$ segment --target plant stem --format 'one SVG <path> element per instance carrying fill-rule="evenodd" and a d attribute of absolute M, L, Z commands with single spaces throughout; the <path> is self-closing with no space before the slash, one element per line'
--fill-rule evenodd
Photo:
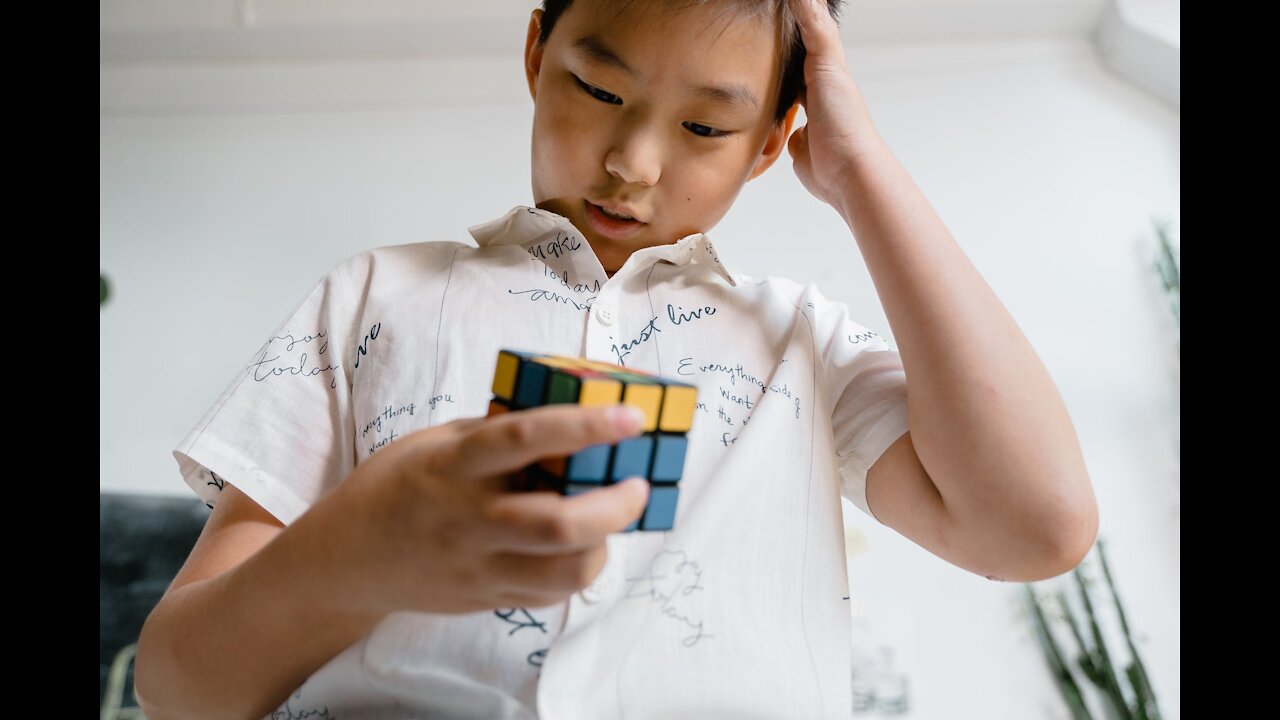
<path fill-rule="evenodd" d="M 1050 630 L 1046 618 L 1032 587 L 1028 584 L 1023 584 L 1028 604 L 1032 612 L 1037 637 L 1041 644 L 1044 656 L 1057 683 L 1059 690 L 1070 709 L 1075 720 L 1092 720 L 1092 716 L 1088 710 L 1083 698 L 1082 691 L 1072 675 L 1059 647 Z"/>
<path fill-rule="evenodd" d="M 1132 637 L 1124 610 L 1107 563 L 1103 539 L 1099 539 L 1096 544 L 1103 573 L 1113 600 L 1126 643 L 1134 662 L 1130 669 L 1131 681 L 1138 698 L 1138 709 L 1141 717 L 1151 720 L 1161 720 L 1162 717 L 1157 705 L 1153 689 Z"/>
<path fill-rule="evenodd" d="M 1119 682 L 1102 634 L 1081 570 L 1078 566 L 1072 573 L 1077 585 L 1088 617 L 1097 655 L 1097 662 L 1102 681 L 1099 686 L 1110 700 L 1118 718 L 1125 720 L 1134 720 L 1120 688 Z"/>

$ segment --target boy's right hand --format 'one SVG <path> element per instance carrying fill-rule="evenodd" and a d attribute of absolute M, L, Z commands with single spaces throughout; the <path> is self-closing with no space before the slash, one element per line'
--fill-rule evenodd
<path fill-rule="evenodd" d="M 607 560 L 606 538 L 639 518 L 648 500 L 648 482 L 634 479 L 567 498 L 551 491 L 510 492 L 509 480 L 538 459 L 565 457 L 592 445 L 611 444 L 640 433 L 640 426 L 615 415 L 615 408 L 561 404 L 504 413 L 493 417 L 460 419 L 405 435 L 362 463 L 327 499 L 331 517 L 341 523 L 340 541 L 328 546 L 341 555 L 350 583 L 339 583 L 352 610 L 382 614 L 402 610 L 445 613 L 464 613 L 504 607 L 543 607 L 557 603 L 591 583 Z"/>

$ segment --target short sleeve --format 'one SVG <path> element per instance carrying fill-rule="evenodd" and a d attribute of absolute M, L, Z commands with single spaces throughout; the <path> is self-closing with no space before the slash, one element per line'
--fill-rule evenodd
<path fill-rule="evenodd" d="M 362 293 L 354 286 L 356 255 L 344 261 L 319 280 L 249 359 L 216 401 L 172 453 L 185 483 L 212 509 L 225 482 L 230 482 L 287 526 L 354 470 L 355 456 L 350 385 L 346 355 L 360 318 Z"/>
<path fill-rule="evenodd" d="M 813 299 L 818 337 L 822 345 L 825 386 L 833 403 L 831 420 L 836 462 L 840 475 L 841 495 L 874 519 L 866 498 L 867 472 L 887 448 L 908 431 L 906 374 L 900 356 L 879 334 L 852 320 L 847 304 L 825 300 L 814 288 Z"/>

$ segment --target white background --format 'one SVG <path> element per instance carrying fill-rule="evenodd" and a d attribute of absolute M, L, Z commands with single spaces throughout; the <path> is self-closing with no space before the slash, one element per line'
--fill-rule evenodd
<path fill-rule="evenodd" d="M 368 247 L 433 240 L 471 241 L 465 229 L 531 201 L 529 156 L 532 107 L 520 62 L 530 2 L 104 2 L 100 99 L 100 253 L 113 295 L 101 311 L 100 490 L 193 496 L 179 477 L 171 451 L 315 280 L 343 258 Z M 1178 105 L 1111 70 L 1092 35 L 1106 8 L 1093 0 L 947 2 L 855 2 L 843 13 L 848 61 L 882 135 L 1029 338 L 1056 381 L 1077 428 L 1101 509 L 1101 535 L 1166 718 L 1180 717 L 1180 540 L 1177 366 L 1172 321 L 1150 266 L 1154 250 L 1153 216 L 1177 218 L 1180 210 L 1180 117 Z M 1020 585 L 988 581 L 943 562 L 846 504 L 853 607 L 896 652 L 895 663 L 908 672 L 914 718 L 1067 718 L 1022 614 Z M 747 185 L 727 217 L 709 233 L 726 265 L 737 272 L 817 283 L 827 297 L 849 303 L 855 320 L 893 337 L 855 241 L 840 216 L 804 190 L 786 153 L 768 173 Z M 1178 48 L 1178 3 L 1146 0 L 1125 4 L 1130 19 Z"/>

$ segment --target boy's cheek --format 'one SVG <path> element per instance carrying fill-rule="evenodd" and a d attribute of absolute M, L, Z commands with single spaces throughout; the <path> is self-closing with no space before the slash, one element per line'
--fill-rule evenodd
<path fill-rule="evenodd" d="M 592 174 L 593 165 L 591 153 L 594 146 L 587 127 L 577 120 L 565 117 L 546 117 L 534 125 L 532 158 L 534 176 L 541 179 L 544 189 L 557 196 L 561 192 L 582 194 L 585 190 L 580 185 L 596 182 L 604 170 Z M 603 168 L 603 160 L 598 164 Z"/>
<path fill-rule="evenodd" d="M 544 114 L 540 113 L 535 122 L 533 139 L 535 143 L 553 146 L 559 156 L 571 151 L 583 152 L 594 144 L 594 140 L 601 134 L 601 127 L 598 121 L 594 122 L 585 114 L 567 112 L 563 109 L 556 108 Z"/>

